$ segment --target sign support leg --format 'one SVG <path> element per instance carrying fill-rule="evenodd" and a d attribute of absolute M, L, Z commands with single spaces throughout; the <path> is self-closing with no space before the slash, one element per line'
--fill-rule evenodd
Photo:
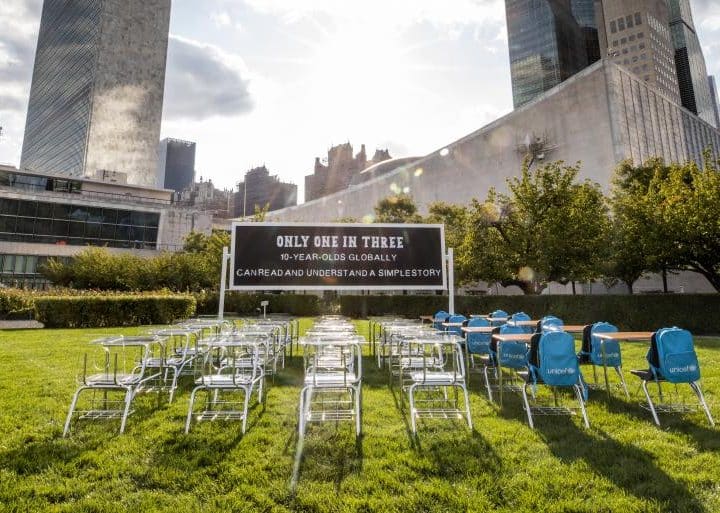
<path fill-rule="evenodd" d="M 451 315 L 455 315 L 455 296 L 454 273 L 454 249 L 449 247 L 446 258 L 448 269 L 448 282 L 449 304 L 449 310 L 448 310 Z"/>
<path fill-rule="evenodd" d="M 230 258 L 230 253 L 228 247 L 224 247 L 223 251 L 221 272 L 220 289 L 219 296 L 218 319 L 223 321 L 224 313 L 225 297 L 228 279 L 227 278 L 227 274 L 228 262 Z"/>

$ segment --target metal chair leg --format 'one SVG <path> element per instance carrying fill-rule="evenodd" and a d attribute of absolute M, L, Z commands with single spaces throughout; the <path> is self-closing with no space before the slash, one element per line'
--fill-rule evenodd
<path fill-rule="evenodd" d="M 362 428 L 361 427 L 361 387 L 359 386 L 354 389 L 356 414 L 356 436 L 360 437 Z"/>
<path fill-rule="evenodd" d="M 192 417 L 194 403 L 197 391 L 205 387 L 201 385 L 196 387 L 195 387 L 191 393 L 189 404 L 188 414 L 186 418 L 185 429 L 185 434 L 189 434 Z"/>
<path fill-rule="evenodd" d="M 527 389 L 528 385 L 526 383 L 522 388 L 522 394 L 529 425 L 534 430 L 534 424 L 531 409 L 528 398 Z"/>
<path fill-rule="evenodd" d="M 488 370 L 488 366 L 484 366 L 483 371 L 485 383 L 486 388 L 488 396 L 488 399 L 491 403 L 493 400 L 492 393 L 492 389 L 490 384 Z"/>
<path fill-rule="evenodd" d="M 252 391 L 252 385 L 247 388 L 243 387 L 242 389 L 245 395 L 244 400 L 243 410 L 242 433 L 245 434 L 246 430 L 248 411 L 249 402 Z"/>
<path fill-rule="evenodd" d="M 658 427 L 661 425 L 653 402 L 650 396 L 648 389 L 648 381 L 642 381 L 641 384 L 647 400 L 648 401 L 648 405 L 652 414 L 654 421 Z"/>
<path fill-rule="evenodd" d="M 121 421 L 120 433 L 124 433 L 125 428 L 131 404 L 134 396 L 134 392 L 132 388 L 130 388 L 126 391 L 125 400 L 125 405 Z"/>
<path fill-rule="evenodd" d="M 711 427 L 715 426 L 714 420 L 712 416 L 703 394 L 697 382 L 691 382 L 690 385 L 696 394 L 703 409 Z"/>
<path fill-rule="evenodd" d="M 415 383 L 409 387 L 409 390 L 410 414 L 412 430 L 413 434 L 417 434 L 416 418 L 415 403 L 414 398 L 414 394 L 416 386 Z"/>
<path fill-rule="evenodd" d="M 575 385 L 574 387 L 576 394 L 580 407 L 584 422 L 585 427 L 588 428 L 590 427 L 589 420 L 586 409 L 585 402 L 583 398 L 583 394 L 582 385 Z"/>
<path fill-rule="evenodd" d="M 630 399 L 630 395 L 626 384 L 622 370 L 623 369 L 619 366 L 615 368 L 615 372 L 616 371 L 619 377 L 621 384 L 627 399 Z"/>
<path fill-rule="evenodd" d="M 463 385 L 459 386 L 463 390 L 466 411 L 468 426 L 471 431 L 473 428 L 469 399 L 469 396 L 467 388 Z"/>
<path fill-rule="evenodd" d="M 63 437 L 66 437 L 69 432 L 72 416 L 77 405 L 77 402 L 79 398 L 80 393 L 89 387 L 80 387 L 76 392 L 73 397 L 65 424 L 63 432 Z"/>

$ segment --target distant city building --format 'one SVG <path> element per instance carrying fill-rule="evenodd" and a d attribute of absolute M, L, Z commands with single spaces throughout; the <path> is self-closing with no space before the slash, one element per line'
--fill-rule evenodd
<path fill-rule="evenodd" d="M 212 217 L 195 209 L 179 208 L 172 200 L 172 191 L 104 181 L 25 172 L 6 166 L 0 166 L 0 282 L 7 285 L 34 288 L 46 287 L 47 283 L 39 272 L 39 267 L 50 258 L 68 259 L 90 246 L 106 247 L 110 252 L 130 252 L 142 256 L 152 256 L 163 250 L 175 251 L 182 248 L 185 237 L 192 231 L 209 233 L 212 226 Z"/>
<path fill-rule="evenodd" d="M 670 30 L 670 14 L 667 0 L 600 0 L 599 4 L 600 40 L 601 47 L 606 49 L 606 58 L 626 68 L 676 102 L 680 103 L 678 79 L 675 62 L 675 52 Z"/>
<path fill-rule="evenodd" d="M 525 105 L 588 66 L 588 50 L 586 46 L 586 38 L 592 38 L 589 32 L 585 32 L 577 19 L 581 19 L 584 26 L 591 30 L 594 23 L 590 3 L 586 0 L 577 0 L 571 4 L 571 0 L 505 0 L 513 99 L 515 108 Z"/>
<path fill-rule="evenodd" d="M 44 0 L 33 74 L 20 168 L 25 171 L 79 178 L 96 176 L 99 170 L 126 174 L 129 184 L 156 186 L 157 150 L 162 112 L 171 0 L 78 0 L 72 1 Z"/>
<path fill-rule="evenodd" d="M 276 176 L 271 176 L 265 165 L 248 171 L 243 182 L 238 183 L 234 201 L 235 217 L 253 216 L 256 207 L 260 209 L 267 207 L 269 211 L 278 210 L 290 206 L 297 205 L 297 185 L 283 182 Z"/>
<path fill-rule="evenodd" d="M 352 146 L 349 142 L 344 144 L 332 147 L 328 152 L 327 163 L 323 164 L 319 158 L 315 158 L 314 174 L 305 176 L 305 201 L 310 201 L 345 189 L 351 184 L 354 176 L 367 168 L 376 164 L 391 159 L 389 150 L 377 150 L 371 160 L 367 159 L 366 149 L 364 143 L 358 155 L 354 155 Z"/>
<path fill-rule="evenodd" d="M 715 122 L 716 127 L 720 128 L 720 106 L 718 102 L 718 92 L 716 82 L 714 76 L 708 76 L 709 87 L 711 93 L 716 124 Z"/>
<path fill-rule="evenodd" d="M 595 0 L 571 0 L 571 9 L 573 16 L 579 25 L 584 35 L 585 41 L 585 48 L 587 56 L 588 65 L 595 63 L 602 58 L 599 41 L 598 22 L 595 7 Z"/>
<path fill-rule="evenodd" d="M 203 212 L 211 214 L 217 219 L 228 219 L 232 217 L 234 213 L 233 205 L 234 199 L 233 191 L 226 189 L 220 190 L 215 187 L 212 180 L 204 181 L 201 176 L 200 182 L 191 184 L 190 186 L 175 194 L 176 203 L 181 206 L 191 207 Z"/>
<path fill-rule="evenodd" d="M 670 12 L 670 27 L 673 41 L 680 94 L 683 106 L 714 126 L 718 127 L 715 114 L 715 104 L 707 78 L 708 74 L 705 60 L 699 40 L 695 29 L 689 0 L 669 0 Z"/>
<path fill-rule="evenodd" d="M 182 191 L 192 186 L 195 178 L 195 166 L 196 144 L 192 142 L 173 139 L 165 139 L 160 142 L 158 173 L 158 185 L 166 189 L 177 191 Z"/>

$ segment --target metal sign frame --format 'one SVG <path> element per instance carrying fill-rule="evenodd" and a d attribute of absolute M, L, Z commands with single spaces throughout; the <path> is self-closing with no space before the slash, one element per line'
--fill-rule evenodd
<path fill-rule="evenodd" d="M 382 285 L 324 286 L 272 285 L 259 287 L 255 285 L 249 286 L 234 286 L 231 274 L 228 290 L 247 291 L 259 290 L 278 291 L 358 291 L 362 290 L 375 291 L 418 290 L 447 290 L 448 276 L 444 265 L 442 275 L 443 285 L 430 286 L 420 285 L 397 286 L 393 285 L 384 286 Z M 237 226 L 314 227 L 327 227 L 340 228 L 344 227 L 363 228 L 431 228 L 440 230 L 441 244 L 441 260 L 446 256 L 444 224 L 387 224 L 347 223 L 298 223 L 264 222 L 260 223 L 250 222 L 234 222 L 232 225 L 230 273 L 235 270 L 235 252 L 236 242 L 235 238 Z"/>

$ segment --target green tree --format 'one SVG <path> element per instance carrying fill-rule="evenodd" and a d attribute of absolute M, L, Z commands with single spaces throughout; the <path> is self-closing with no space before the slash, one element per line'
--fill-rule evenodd
<path fill-rule="evenodd" d="M 449 248 L 455 248 L 459 249 L 464 241 L 467 229 L 469 212 L 467 207 L 462 205 L 456 205 L 443 202 L 435 202 L 430 204 L 429 209 L 429 213 L 425 220 L 429 224 L 444 224 L 445 228 L 446 246 Z"/>
<path fill-rule="evenodd" d="M 375 214 L 375 223 L 418 223 L 422 222 L 422 217 L 418 214 L 417 207 L 412 197 L 406 194 L 400 194 L 381 199 L 374 208 Z"/>
<path fill-rule="evenodd" d="M 579 165 L 569 167 L 558 161 L 532 171 L 525 162 L 520 176 L 507 180 L 509 194 L 501 194 L 494 190 L 490 191 L 484 204 L 473 200 L 468 216 L 468 226 L 459 257 L 459 275 L 464 282 L 480 280 L 518 286 L 527 294 L 539 293 L 552 281 L 564 283 L 591 280 L 599 276 L 605 252 L 609 218 L 604 196 L 598 184 L 587 181 L 578 183 Z"/>

